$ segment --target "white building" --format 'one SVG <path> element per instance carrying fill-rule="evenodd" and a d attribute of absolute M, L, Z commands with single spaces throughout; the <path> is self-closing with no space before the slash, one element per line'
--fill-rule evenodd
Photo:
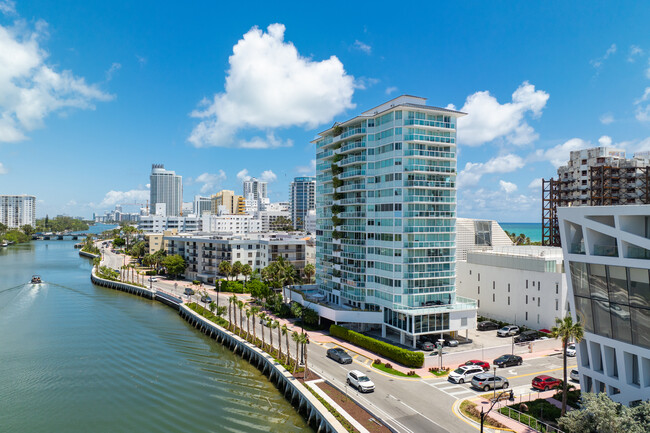
<path fill-rule="evenodd" d="M 421 335 L 437 336 L 476 327 L 476 302 L 456 295 L 455 238 L 456 198 L 456 120 L 466 113 L 426 105 L 426 99 L 405 95 L 391 100 L 321 132 L 315 141 L 317 151 L 317 191 L 316 278 L 318 289 L 326 301 L 335 305 L 357 308 L 369 313 L 361 322 L 381 327 L 382 333 L 414 346 Z M 375 312 L 382 312 L 383 321 L 377 324 Z"/>
<path fill-rule="evenodd" d="M 305 217 L 305 231 L 310 234 L 314 235 L 316 232 L 316 211 L 317 210 L 313 209 L 308 211 Z"/>
<path fill-rule="evenodd" d="M 306 214 L 311 210 L 315 210 L 315 195 L 316 177 L 296 177 L 292 183 L 291 181 L 289 194 L 290 202 L 291 219 L 295 230 L 303 230 L 305 227 Z"/>
<path fill-rule="evenodd" d="M 24 225 L 28 225 L 35 226 L 36 220 L 35 204 L 36 200 L 35 196 L 23 195 L 0 195 L 0 222 L 10 228 L 18 228 Z"/>
<path fill-rule="evenodd" d="M 216 215 L 206 214 L 201 217 L 202 221 L 202 231 L 210 233 L 225 233 L 238 234 L 257 233 L 262 232 L 262 221 L 252 215 L 246 214 L 230 214 Z"/>
<path fill-rule="evenodd" d="M 153 164 L 150 179 L 150 203 L 151 209 L 158 210 L 155 204 L 162 203 L 166 203 L 166 211 L 165 216 L 180 216 L 183 196 L 182 177 L 177 175 L 172 171 L 164 169 L 164 165 L 160 164 Z"/>
<path fill-rule="evenodd" d="M 493 220 L 481 220 L 462 218 L 456 218 L 456 260 L 467 260 L 467 251 L 490 250 L 495 247 L 503 247 L 512 246 L 513 242 L 497 222 Z"/>
<path fill-rule="evenodd" d="M 578 344 L 578 363 L 582 392 L 606 392 L 613 400 L 627 405 L 646 400 L 650 397 L 650 205 L 625 205 L 627 206 L 563 207 L 558 209 L 559 226 L 564 258 L 570 272 L 569 285 L 569 302 L 574 319 L 582 323 L 585 331 L 584 339 Z"/>
<path fill-rule="evenodd" d="M 208 283 L 214 283 L 215 276 L 220 279 L 226 277 L 218 275 L 218 267 L 220 262 L 226 260 L 232 264 L 238 261 L 251 266 L 253 270 L 261 270 L 280 257 L 290 263 L 300 272 L 304 267 L 306 260 L 306 241 L 296 236 L 278 233 L 263 234 L 231 235 L 181 235 L 165 236 L 164 240 L 168 254 L 178 254 L 184 257 L 188 265 L 185 272 L 185 278 L 192 280 L 198 280 Z"/>
<path fill-rule="evenodd" d="M 253 177 L 243 181 L 243 196 L 245 200 L 249 200 L 257 202 L 258 209 L 263 210 L 264 208 L 265 201 L 268 197 L 267 190 L 267 182 L 258 179 Z"/>
<path fill-rule="evenodd" d="M 185 232 L 197 232 L 202 230 L 202 219 L 194 215 L 182 216 L 171 216 L 150 215 L 146 216 L 141 216 L 137 228 L 145 233 L 157 233 L 175 229 L 180 233 Z"/>
<path fill-rule="evenodd" d="M 278 228 L 276 222 L 279 218 L 283 218 L 290 219 L 290 214 L 289 210 L 273 209 L 269 211 L 267 206 L 267 210 L 260 211 L 256 213 L 257 218 L 261 219 L 261 231 L 264 232 L 276 231 Z"/>
<path fill-rule="evenodd" d="M 181 209 L 182 215 L 187 215 L 194 214 L 193 209 L 194 211 L 194 203 L 192 202 L 183 202 L 182 205 Z"/>
<path fill-rule="evenodd" d="M 204 197 L 199 195 L 195 195 L 193 202 L 193 214 L 198 216 L 202 216 L 206 213 L 211 213 L 212 205 L 211 197 Z"/>
<path fill-rule="evenodd" d="M 478 314 L 489 318 L 535 329 L 551 329 L 555 324 L 555 317 L 565 317 L 567 302 L 567 285 L 563 265 L 562 249 L 558 247 L 526 246 L 511 246 L 507 247 L 494 247 L 488 250 L 467 251 L 465 260 L 457 260 L 457 291 L 458 295 L 478 299 Z"/>

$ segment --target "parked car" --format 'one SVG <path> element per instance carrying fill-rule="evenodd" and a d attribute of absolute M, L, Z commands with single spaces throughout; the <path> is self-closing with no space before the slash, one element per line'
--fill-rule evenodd
<path fill-rule="evenodd" d="M 509 387 L 509 384 L 506 378 L 500 376 L 496 376 L 492 374 L 485 373 L 481 373 L 474 376 L 471 382 L 472 387 L 480 390 L 487 391 L 494 388 L 499 389 L 504 389 Z"/>
<path fill-rule="evenodd" d="M 467 381 L 471 381 L 472 378 L 476 375 L 484 372 L 483 368 L 477 365 L 466 365 L 458 368 L 452 372 L 448 376 L 448 380 L 452 382 L 461 384 Z"/>
<path fill-rule="evenodd" d="M 454 339 L 450 337 L 445 337 L 444 340 L 444 345 L 446 346 L 453 347 L 457 347 L 459 344 L 458 340 Z"/>
<path fill-rule="evenodd" d="M 499 325 L 496 323 L 489 321 L 482 321 L 477 324 L 477 330 L 480 331 L 495 330 L 499 329 Z"/>
<path fill-rule="evenodd" d="M 201 302 L 205 303 L 209 303 L 213 301 L 212 300 L 210 296 L 201 296 Z"/>
<path fill-rule="evenodd" d="M 156 282 L 159 280 L 155 277 L 150 277 L 148 280 L 152 282 Z"/>
<path fill-rule="evenodd" d="M 476 365 L 482 367 L 487 372 L 490 368 L 490 364 L 487 362 L 479 360 L 470 360 L 468 361 L 467 361 L 463 364 L 459 365 L 459 367 L 471 365 Z"/>
<path fill-rule="evenodd" d="M 579 382 L 579 373 L 578 369 L 572 369 L 570 372 L 569 376 L 571 380 L 573 380 L 577 382 Z"/>
<path fill-rule="evenodd" d="M 332 348 L 327 350 L 327 357 L 331 358 L 341 364 L 352 364 L 352 358 L 344 349 L 340 348 Z"/>
<path fill-rule="evenodd" d="M 418 341 L 416 345 L 417 347 L 418 348 L 425 351 L 432 351 L 435 349 L 435 345 L 432 342 L 420 340 L 421 341 Z"/>
<path fill-rule="evenodd" d="M 514 338 L 514 342 L 517 343 L 533 341 L 538 339 L 539 335 L 538 331 L 533 330 L 529 330 L 523 332 L 519 335 Z"/>
<path fill-rule="evenodd" d="M 575 343 L 570 343 L 572 344 L 567 345 L 566 350 L 566 355 L 570 357 L 572 357 L 576 356 L 576 348 Z"/>
<path fill-rule="evenodd" d="M 522 365 L 523 361 L 522 357 L 515 355 L 507 354 L 501 356 L 493 361 L 493 364 L 499 367 L 504 367 L 516 365 Z"/>
<path fill-rule="evenodd" d="M 532 381 L 532 387 L 539 390 L 546 391 L 550 389 L 559 387 L 561 380 L 547 375 L 541 375 L 536 377 Z"/>
<path fill-rule="evenodd" d="M 185 288 L 184 293 L 185 295 L 190 296 L 194 295 L 195 293 L 193 289 L 189 288 Z"/>
<path fill-rule="evenodd" d="M 374 391 L 375 387 L 374 383 L 364 374 L 357 370 L 350 370 L 347 375 L 347 384 L 357 389 L 361 392 L 367 392 Z"/>
<path fill-rule="evenodd" d="M 502 337 L 513 336 L 519 334 L 520 331 L 518 326 L 512 325 L 508 325 L 503 327 L 497 331 L 497 336 Z"/>

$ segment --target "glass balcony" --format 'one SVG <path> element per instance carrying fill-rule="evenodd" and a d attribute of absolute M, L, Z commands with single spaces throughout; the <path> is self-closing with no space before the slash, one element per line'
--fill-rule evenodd
<path fill-rule="evenodd" d="M 618 250 L 616 245 L 599 245 L 595 244 L 594 247 L 594 255 L 598 256 L 617 257 L 618 257 Z"/>
<path fill-rule="evenodd" d="M 585 254 L 585 249 L 584 242 L 579 242 L 581 243 L 574 243 L 570 244 L 569 253 L 574 254 Z"/>

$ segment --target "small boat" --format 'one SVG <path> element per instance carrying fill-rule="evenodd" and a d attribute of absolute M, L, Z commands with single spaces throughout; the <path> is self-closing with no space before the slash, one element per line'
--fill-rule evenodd
<path fill-rule="evenodd" d="M 38 284 L 42 283 L 41 277 L 38 275 L 33 275 L 31 279 L 31 283 L 34 284 Z"/>

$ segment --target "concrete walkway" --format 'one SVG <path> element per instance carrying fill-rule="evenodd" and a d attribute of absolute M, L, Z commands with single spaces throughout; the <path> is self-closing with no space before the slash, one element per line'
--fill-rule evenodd
<path fill-rule="evenodd" d="M 316 380 L 312 380 L 305 383 L 321 397 L 328 403 L 357 429 L 361 433 L 370 433 L 366 428 L 350 415 L 341 407 L 319 387 L 315 384 L 325 381 L 322 379 L 318 379 Z"/>

